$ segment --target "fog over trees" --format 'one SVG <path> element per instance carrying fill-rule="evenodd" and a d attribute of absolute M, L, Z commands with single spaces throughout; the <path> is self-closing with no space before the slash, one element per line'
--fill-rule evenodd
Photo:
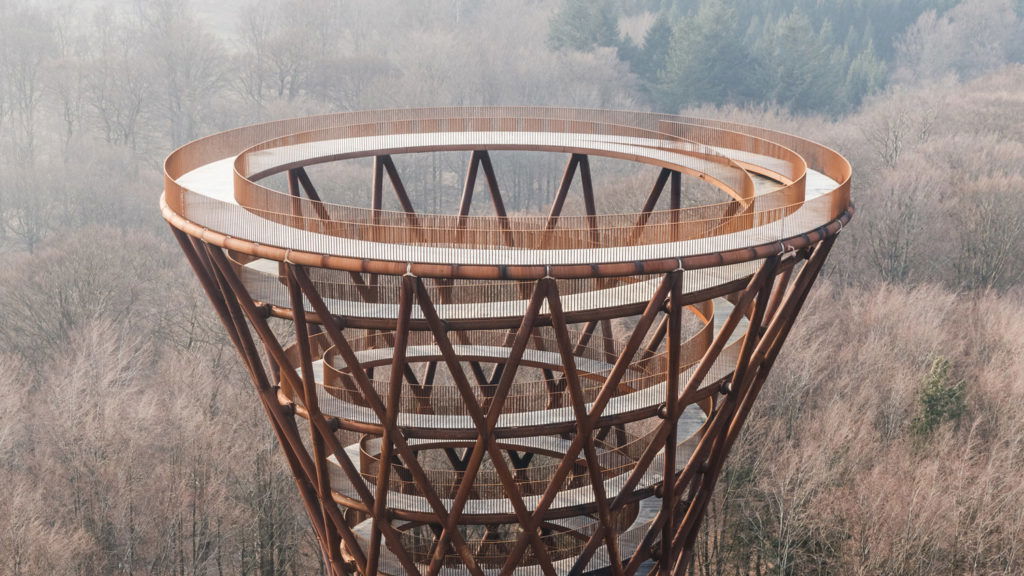
<path fill-rule="evenodd" d="M 404 106 L 517 104 L 642 109 L 720 117 L 801 134 L 834 147 L 853 162 L 856 217 L 841 238 L 731 457 L 701 538 L 694 570 L 700 575 L 797 574 L 1024 574 L 1024 240 L 1024 2 L 1017 0 L 560 0 L 384 0 L 358 2 L 346 0 L 0 0 L 0 487 L 0 575 L 308 575 L 320 571 L 317 548 L 288 472 L 236 356 L 158 211 L 163 159 L 173 148 L 202 135 L 258 121 L 325 112 Z M 506 159 L 512 210 L 529 211 L 531 194 L 551 194 L 558 164 Z M 409 189 L 434 190 L 444 185 L 444 157 L 407 158 Z"/>

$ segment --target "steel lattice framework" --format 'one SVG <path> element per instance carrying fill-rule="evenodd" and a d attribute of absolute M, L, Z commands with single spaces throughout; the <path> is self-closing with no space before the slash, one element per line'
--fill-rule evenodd
<path fill-rule="evenodd" d="M 524 107 L 376 110 L 282 121 L 228 131 L 187 144 L 167 158 L 162 211 L 238 351 L 287 458 L 331 574 L 624 574 L 682 574 L 723 464 L 840 230 L 851 216 L 849 163 L 829 149 L 796 136 L 725 122 L 647 113 Z M 546 215 L 508 213 L 491 153 L 507 149 L 569 155 Z M 418 213 L 400 174 L 401 154 L 462 151 L 470 158 L 457 213 Z M 367 207 L 324 202 L 306 169 L 311 165 L 372 158 L 372 177 L 366 177 Z M 597 156 L 649 166 L 654 186 L 643 191 L 618 183 L 611 192 L 616 204 L 637 208 L 600 212 L 590 161 Z M 683 175 L 723 194 L 720 203 L 695 204 L 684 194 Z M 480 171 L 489 193 L 491 216 L 471 214 Z M 386 197 L 401 209 L 385 210 Z"/>

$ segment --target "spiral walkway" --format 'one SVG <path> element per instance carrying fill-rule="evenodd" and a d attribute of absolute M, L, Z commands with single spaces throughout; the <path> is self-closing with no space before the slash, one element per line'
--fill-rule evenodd
<path fill-rule="evenodd" d="M 836 236 L 852 216 L 849 164 L 838 153 L 800 137 L 721 121 L 650 113 L 527 107 L 486 107 L 363 111 L 281 121 L 232 130 L 191 142 L 168 157 L 161 208 L 246 366 L 283 448 L 332 575 L 472 574 L 481 575 L 632 574 L 652 560 L 662 574 L 678 573 L 685 565 L 721 466 Z M 529 151 L 566 156 L 565 169 L 540 212 L 507 204 L 499 158 Z M 430 153 L 464 154 L 469 162 L 461 186 L 442 186 L 452 213 L 427 213 L 423 183 L 410 178 L 406 158 Z M 695 201 L 693 191 L 719 197 L 711 203 Z M 638 174 L 603 182 L 596 174 Z M 592 171 L 592 164 L 633 170 Z M 351 177 L 373 163 L 364 180 Z M 635 185 L 648 172 L 650 185 Z"/>

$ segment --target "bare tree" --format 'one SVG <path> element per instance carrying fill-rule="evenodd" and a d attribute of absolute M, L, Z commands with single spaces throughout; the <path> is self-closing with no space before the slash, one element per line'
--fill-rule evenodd
<path fill-rule="evenodd" d="M 41 8 L 29 6 L 10 6 L 6 4 L 0 5 L 0 76 L 5 80 L 0 86 L 6 88 L 0 102 L 5 102 L 12 121 L 11 137 L 16 161 L 29 164 L 34 160 L 36 145 L 36 120 L 44 85 L 41 78 L 44 63 L 53 55 L 55 49 L 54 32 L 49 19 Z M 0 112 L 4 112 L 1 104 Z"/>
<path fill-rule="evenodd" d="M 172 0 L 158 0 L 138 3 L 138 9 L 146 38 L 144 45 L 147 49 L 150 65 L 155 64 L 163 115 L 167 123 L 172 146 L 177 146 L 195 138 L 211 110 L 214 99 L 226 82 L 225 62 L 226 56 L 220 43 L 212 34 L 199 25 L 188 4 Z"/>
<path fill-rule="evenodd" d="M 150 65 L 137 47 L 144 43 L 145 37 L 140 22 L 136 19 L 117 14 L 108 9 L 97 12 L 93 43 L 87 66 L 89 70 L 86 87 L 88 104 L 94 111 L 102 128 L 103 136 L 108 143 L 128 146 L 135 149 L 146 118 L 151 112 L 152 99 L 156 92 L 155 79 Z M 118 82 L 110 82 L 110 78 L 117 78 Z"/>

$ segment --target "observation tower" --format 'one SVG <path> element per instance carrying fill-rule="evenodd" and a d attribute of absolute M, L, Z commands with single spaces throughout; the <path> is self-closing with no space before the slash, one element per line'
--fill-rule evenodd
<path fill-rule="evenodd" d="M 236 129 L 192 142 L 167 157 L 161 210 L 242 358 L 295 479 L 331 575 L 524 575 L 685 573 L 701 523 L 725 460 L 837 236 L 851 217 L 850 166 L 840 154 L 800 137 L 722 121 L 650 113 L 527 107 L 483 107 L 365 111 L 281 121 Z M 509 199 L 517 175 L 500 161 L 528 156 L 566 164 L 543 193 Z M 434 186 L 412 184 L 409 167 L 440 156 L 460 159 L 459 173 L 433 165 Z"/>

